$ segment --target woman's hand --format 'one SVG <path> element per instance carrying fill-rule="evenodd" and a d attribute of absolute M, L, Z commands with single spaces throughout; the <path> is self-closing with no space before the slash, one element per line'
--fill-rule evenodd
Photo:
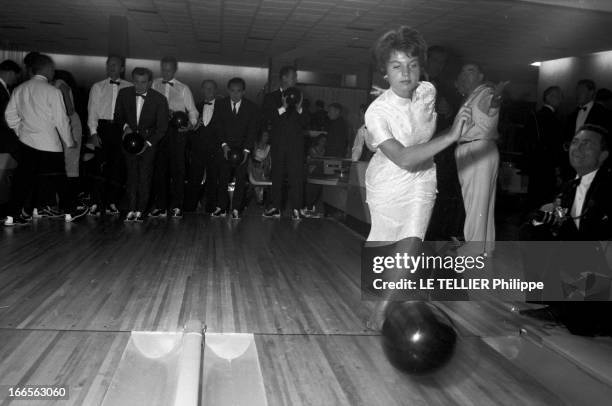
<path fill-rule="evenodd" d="M 467 106 L 463 106 L 459 111 L 455 119 L 452 127 L 449 134 L 453 142 L 457 141 L 463 133 L 469 129 L 473 125 L 472 120 L 472 109 Z"/>

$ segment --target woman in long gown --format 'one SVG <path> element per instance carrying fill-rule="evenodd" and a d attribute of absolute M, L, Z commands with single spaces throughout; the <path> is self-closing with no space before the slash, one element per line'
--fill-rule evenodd
<path fill-rule="evenodd" d="M 397 251 L 415 255 L 419 254 L 436 197 L 436 174 L 433 156 L 459 139 L 465 123 L 469 123 L 470 108 L 466 108 L 456 117 L 453 125 L 445 134 L 432 139 L 436 124 L 435 101 L 436 91 L 431 83 L 419 81 L 422 66 L 425 62 L 427 46 L 421 34 L 405 25 L 383 35 L 377 42 L 374 49 L 377 65 L 390 87 L 371 104 L 365 115 L 365 122 L 368 132 L 366 142 L 369 148 L 376 151 L 366 171 L 366 195 L 371 217 L 371 229 L 367 241 L 367 246 L 379 246 L 397 243 Z M 387 301 L 382 301 L 368 322 L 370 328 L 380 329 Z"/>

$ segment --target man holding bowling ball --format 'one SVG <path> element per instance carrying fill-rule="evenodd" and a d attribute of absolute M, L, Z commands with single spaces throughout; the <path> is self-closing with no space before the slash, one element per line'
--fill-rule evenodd
<path fill-rule="evenodd" d="M 151 88 L 161 94 L 166 98 L 172 117 L 168 126 L 165 137 L 161 141 L 156 153 L 154 183 L 153 210 L 148 214 L 152 217 L 164 217 L 168 216 L 167 209 L 170 209 L 170 215 L 175 218 L 182 218 L 186 169 L 185 155 L 186 156 L 187 141 L 193 129 L 197 126 L 199 114 L 194 102 L 192 92 L 188 86 L 175 78 L 178 67 L 178 60 L 173 57 L 163 57 L 160 63 L 161 77 L 154 80 Z"/>
<path fill-rule="evenodd" d="M 230 207 L 230 203 L 228 191 L 228 185 L 235 176 L 235 187 L 231 206 L 231 220 L 237 220 L 241 219 L 241 212 L 246 205 L 245 194 L 247 175 L 247 159 L 254 146 L 259 124 L 259 114 L 257 106 L 251 101 L 245 98 L 246 83 L 242 78 L 236 77 L 229 80 L 227 86 L 229 97 L 219 101 L 219 122 L 218 126 L 223 156 L 219 169 L 218 200 L 217 207 L 211 216 L 216 217 L 225 217 Z M 230 153 L 235 150 L 240 151 L 242 155 L 242 160 L 238 166 L 234 165 L 229 161 Z"/>
<path fill-rule="evenodd" d="M 156 146 L 165 135 L 168 125 L 169 109 L 165 97 L 151 88 L 152 82 L 152 73 L 148 68 L 136 67 L 132 72 L 133 87 L 121 89 L 118 93 L 114 116 L 114 120 L 123 130 L 123 137 L 136 132 L 145 139 L 144 145 L 140 151 L 134 154 L 124 150 L 124 158 L 126 163 L 127 173 L 128 213 L 125 219 L 126 222 L 141 222 L 148 203 L 151 186 Z"/>

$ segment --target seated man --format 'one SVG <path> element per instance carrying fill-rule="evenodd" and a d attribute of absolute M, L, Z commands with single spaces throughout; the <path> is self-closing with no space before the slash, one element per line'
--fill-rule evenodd
<path fill-rule="evenodd" d="M 587 124 L 578 129 L 570 144 L 569 161 L 576 174 L 576 178 L 563 186 L 561 192 L 552 204 L 544 206 L 539 212 L 531 217 L 531 221 L 521 229 L 521 240 L 540 241 L 596 241 L 609 240 L 612 236 L 612 171 L 606 166 L 602 166 L 609 156 L 608 133 L 603 127 Z M 572 333 L 583 335 L 610 334 L 609 312 L 612 308 L 611 302 L 550 302 L 547 309 L 529 310 L 522 314 L 539 317 L 547 314 L 551 318 L 565 323 Z M 592 260 L 592 257 L 581 256 L 578 261 Z M 556 250 L 557 255 L 563 252 Z M 563 264 L 559 260 L 555 264 Z"/>

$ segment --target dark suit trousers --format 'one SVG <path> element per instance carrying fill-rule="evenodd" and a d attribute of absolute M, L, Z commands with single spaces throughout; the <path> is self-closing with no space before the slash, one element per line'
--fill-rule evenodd
<path fill-rule="evenodd" d="M 96 171 L 92 198 L 94 203 L 104 207 L 111 203 L 118 204 L 125 181 L 125 162 L 123 158 L 121 142 L 122 134 L 122 130 L 118 125 L 107 122 L 99 122 L 97 130 L 101 141 L 101 149 L 96 149 Z"/>
<path fill-rule="evenodd" d="M 170 208 L 183 208 L 184 193 L 185 187 L 184 183 L 186 171 L 185 163 L 187 139 L 191 132 L 179 132 L 175 127 L 169 126 L 165 137 L 160 141 L 156 160 L 155 177 L 155 208 L 163 209 Z"/>
<path fill-rule="evenodd" d="M 203 188 L 205 189 L 206 197 L 206 212 L 212 212 L 217 206 L 217 195 L 219 187 L 219 169 L 222 163 L 223 158 L 222 151 L 217 142 L 212 143 L 206 139 L 206 135 L 204 131 L 198 130 L 190 134 L 189 151 L 189 163 L 188 180 L 185 191 L 185 199 L 184 206 L 186 211 L 193 211 L 197 209 L 197 205 L 202 195 Z M 204 185 L 201 183 L 206 173 L 206 180 Z"/>
<path fill-rule="evenodd" d="M 432 240 L 447 240 L 451 237 L 462 237 L 465 218 L 465 211 L 461 187 L 458 176 L 455 155 L 455 145 L 453 144 L 437 154 L 434 158 L 436 165 L 437 185 L 438 191 L 427 233 L 427 239 Z"/>
<path fill-rule="evenodd" d="M 280 146 L 280 148 L 273 148 L 271 152 L 272 162 L 272 168 L 271 172 L 272 182 L 272 202 L 273 206 L 281 211 L 282 205 L 282 192 L 285 176 L 288 178 L 289 189 L 288 194 L 290 209 L 301 209 L 303 205 L 304 156 L 303 148 L 298 145 L 290 147 L 286 146 Z"/>
<path fill-rule="evenodd" d="M 63 152 L 50 152 L 38 150 L 19 142 L 18 163 L 12 182 L 12 196 L 9 210 L 12 216 L 18 216 L 28 200 L 32 198 L 36 207 L 55 206 L 56 202 L 56 194 L 60 194 L 60 200 L 65 202 L 66 182 L 66 177 Z"/>
<path fill-rule="evenodd" d="M 155 160 L 155 147 L 148 147 L 141 155 L 134 155 L 124 152 L 125 162 L 127 170 L 127 182 L 126 186 L 128 195 L 128 210 L 135 211 L 145 212 L 148 204 L 151 188 L 154 168 L 153 167 Z"/>
<path fill-rule="evenodd" d="M 244 201 L 247 175 L 248 161 L 234 169 L 228 161 L 222 158 L 219 168 L 219 183 L 217 195 L 218 201 L 218 206 L 223 210 L 229 210 L 229 201 L 228 186 L 234 175 L 236 180 L 232 203 L 232 209 L 236 209 L 240 212 L 244 207 Z"/>

